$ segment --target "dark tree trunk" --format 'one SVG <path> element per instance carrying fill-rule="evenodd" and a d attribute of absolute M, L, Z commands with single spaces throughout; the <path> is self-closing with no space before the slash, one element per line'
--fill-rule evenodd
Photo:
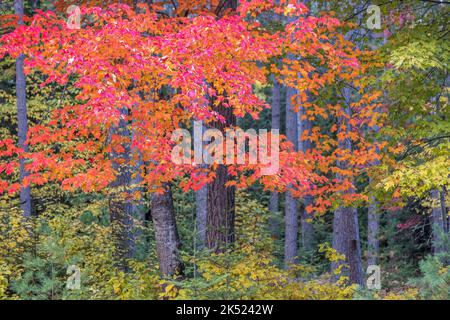
<path fill-rule="evenodd" d="M 216 252 L 223 252 L 234 242 L 235 238 L 234 230 L 235 216 L 235 187 L 226 187 L 225 184 L 229 179 L 226 165 L 218 165 L 215 178 L 208 186 L 207 200 L 208 206 L 206 238 L 207 242 L 206 244 L 208 248 L 213 250 Z"/>
<path fill-rule="evenodd" d="M 350 283 L 355 283 L 363 286 L 363 272 L 361 258 L 360 240 L 359 235 L 358 216 L 356 208 L 343 207 L 341 206 L 334 212 L 333 231 L 333 247 L 337 252 L 345 255 L 346 259 L 345 263 L 349 266 L 343 269 L 344 274 L 348 275 Z M 336 269 L 342 262 L 333 263 L 332 268 Z"/>
<path fill-rule="evenodd" d="M 184 267 L 180 257 L 179 248 L 180 250 L 180 242 L 176 223 L 171 190 L 170 186 L 166 186 L 166 190 L 162 194 L 156 193 L 152 194 L 151 212 L 152 220 L 154 225 L 157 254 L 161 273 L 166 276 L 179 276 L 183 275 Z"/>
<path fill-rule="evenodd" d="M 207 208 L 206 231 L 206 247 L 217 252 L 222 252 L 228 248 L 230 244 L 234 243 L 235 237 L 234 229 L 235 213 L 235 187 L 227 187 L 226 184 L 231 178 L 228 173 L 227 165 L 219 164 L 215 170 L 215 178 L 207 187 L 207 200 L 208 204 Z M 221 104 L 214 110 L 225 119 L 225 122 L 217 121 L 210 122 L 210 127 L 220 130 L 225 137 L 227 128 L 236 125 L 236 118 L 231 107 L 225 107 Z"/>
<path fill-rule="evenodd" d="M 298 209 L 297 200 L 292 195 L 288 188 L 286 193 L 285 206 L 285 246 L 284 251 L 285 257 L 284 261 L 286 266 L 295 262 L 295 258 L 297 257 L 298 229 Z M 297 129 L 297 115 L 292 105 L 291 99 L 297 92 L 291 88 L 286 88 L 286 134 L 289 141 L 293 143 L 295 149 L 297 149 L 298 140 Z"/>
<path fill-rule="evenodd" d="M 272 103 L 271 104 L 271 119 L 272 129 L 280 129 L 280 122 L 281 100 L 281 84 L 273 77 Z M 277 215 L 279 210 L 279 196 L 278 192 L 270 192 L 270 198 L 269 209 L 272 215 L 269 223 L 271 232 L 274 237 L 279 227 L 277 224 L 277 219 L 275 219 L 275 215 Z"/>
<path fill-rule="evenodd" d="M 26 77 L 24 73 L 24 60 L 25 56 L 22 54 L 16 59 L 16 88 L 17 108 L 18 130 L 18 145 L 26 152 L 28 152 L 28 147 L 26 143 L 28 128 L 27 108 L 26 97 Z M 29 186 L 20 188 L 20 204 L 24 217 L 30 217 L 32 213 L 31 200 L 31 191 Z M 23 0 L 14 0 L 14 10 L 19 19 L 18 23 L 23 25 L 23 19 L 24 11 Z M 25 168 L 25 158 L 19 158 L 20 172 L 20 181 L 22 182 L 25 177 L 29 175 Z"/>

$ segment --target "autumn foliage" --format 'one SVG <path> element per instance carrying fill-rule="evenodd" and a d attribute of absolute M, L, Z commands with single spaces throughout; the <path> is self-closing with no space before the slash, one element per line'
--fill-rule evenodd
<path fill-rule="evenodd" d="M 235 11 L 219 11 L 217 5 L 207 8 L 199 2 L 198 10 L 186 15 L 183 3 L 169 16 L 159 14 L 161 4 L 140 4 L 138 11 L 124 4 L 101 7 L 81 7 L 83 28 L 69 29 L 65 19 L 52 12 L 37 11 L 25 26 L 20 26 L 1 38 L 0 56 L 9 55 L 13 58 L 24 52 L 26 56 L 26 73 L 38 72 L 46 76 L 42 86 L 54 83 L 63 87 L 71 86 L 77 89 L 76 101 L 53 108 L 48 120 L 30 127 L 28 141 L 31 151 L 25 154 L 16 148 L 12 140 L 1 141 L 2 172 L 12 176 L 17 169 L 16 162 L 17 156 L 28 159 L 26 168 L 30 174 L 23 184 L 42 185 L 51 181 L 60 183 L 64 190 L 105 191 L 115 178 L 113 160 L 121 165 L 133 167 L 148 191 L 157 191 L 159 186 L 181 177 L 182 187 L 197 189 L 214 178 L 214 170 L 185 165 L 175 165 L 170 161 L 171 133 L 177 128 L 188 127 L 192 119 L 202 120 L 207 124 L 215 121 L 226 122 L 217 111 L 219 107 L 229 108 L 238 119 L 250 114 L 255 120 L 268 104 L 255 95 L 254 86 L 268 83 L 269 74 L 274 74 L 279 81 L 297 90 L 298 94 L 293 99 L 296 106 L 306 110 L 303 116 L 314 122 L 338 119 L 328 132 L 316 125 L 301 138 L 313 142 L 316 147 L 305 154 L 293 150 L 291 144 L 282 138 L 278 175 L 262 176 L 259 165 L 234 165 L 227 168 L 235 180 L 228 182 L 244 189 L 259 180 L 267 189 L 283 191 L 288 184 L 296 196 L 315 195 L 315 206 L 308 209 L 321 212 L 340 203 L 350 203 L 365 196 L 353 192 L 353 179 L 379 157 L 377 152 L 383 145 L 366 140 L 366 133 L 381 127 L 379 95 L 362 82 L 360 76 L 371 67 L 371 56 L 355 47 L 342 33 L 350 27 L 331 16 L 312 17 L 303 4 L 278 5 L 271 1 L 246 1 Z M 271 30 L 263 27 L 257 19 L 270 14 L 276 14 L 292 22 Z M 19 189 L 19 184 L 1 180 L 1 191 L 13 193 Z M 354 102 L 347 101 L 342 92 L 350 87 Z M 352 149 L 341 148 L 339 141 L 351 141 Z M 323 103 L 322 95 L 334 95 L 332 102 Z M 127 134 L 117 132 L 126 123 Z M 345 169 L 336 165 L 345 161 Z M 140 197 L 137 191 L 131 196 Z"/>

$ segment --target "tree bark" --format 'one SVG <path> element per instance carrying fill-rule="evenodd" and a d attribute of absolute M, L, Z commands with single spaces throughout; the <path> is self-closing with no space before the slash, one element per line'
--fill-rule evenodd
<path fill-rule="evenodd" d="M 344 254 L 346 258 L 345 263 L 349 266 L 343 269 L 344 274 L 348 275 L 350 282 L 363 285 L 363 272 L 361 258 L 360 240 L 359 235 L 358 216 L 356 208 L 343 207 L 341 206 L 334 212 L 333 231 L 333 248 L 339 253 Z M 332 268 L 335 269 L 344 262 L 332 263 Z"/>
<path fill-rule="evenodd" d="M 208 248 L 216 252 L 224 252 L 235 240 L 234 226 L 235 220 L 235 187 L 226 187 L 225 183 L 229 181 L 228 170 L 226 166 L 221 164 L 217 168 L 215 172 L 217 177 L 207 186 L 208 191 L 207 196 L 208 207 L 206 235 L 207 245 Z"/>
<path fill-rule="evenodd" d="M 24 61 L 25 57 L 22 53 L 16 60 L 16 88 L 17 108 L 18 130 L 18 146 L 23 149 L 24 152 L 28 152 L 28 147 L 26 143 L 28 128 L 26 93 L 26 77 L 24 73 Z M 20 192 L 20 206 L 24 216 L 26 217 L 30 217 L 32 213 L 31 198 L 31 190 L 29 185 L 25 187 L 21 187 Z M 23 26 L 24 5 L 22 0 L 14 0 L 14 12 L 19 17 L 18 24 Z M 23 182 L 24 178 L 28 176 L 28 173 L 25 168 L 25 158 L 19 158 L 20 174 L 20 182 Z"/>
<path fill-rule="evenodd" d="M 285 206 L 285 244 L 284 251 L 285 257 L 284 262 L 286 267 L 290 264 L 295 263 L 295 259 L 297 255 L 298 231 L 298 211 L 297 200 L 292 195 L 288 188 L 286 193 Z M 290 88 L 286 88 L 286 131 L 287 139 L 294 145 L 294 149 L 297 149 L 298 142 L 297 129 L 297 116 L 292 103 L 291 99 L 296 93 L 295 89 Z"/>
<path fill-rule="evenodd" d="M 179 251 L 180 247 L 180 243 L 174 211 L 172 194 L 170 186 L 167 185 L 165 190 L 162 194 L 156 193 L 152 194 L 151 212 L 152 220 L 154 225 L 155 233 L 157 254 L 161 273 L 165 276 L 182 276 L 184 271 L 184 266 L 181 260 Z"/>

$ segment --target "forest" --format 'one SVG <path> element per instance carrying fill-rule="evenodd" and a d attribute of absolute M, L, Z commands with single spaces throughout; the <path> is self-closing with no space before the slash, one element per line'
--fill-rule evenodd
<path fill-rule="evenodd" d="M 449 118 L 450 2 L 437 0 L 330 0 L 0 0 L 0 300 L 450 300 L 450 123 Z"/>

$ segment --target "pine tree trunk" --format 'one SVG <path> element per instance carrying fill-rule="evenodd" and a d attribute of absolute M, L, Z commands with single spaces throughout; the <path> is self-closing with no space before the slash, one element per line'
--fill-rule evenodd
<path fill-rule="evenodd" d="M 18 130 L 18 146 L 28 153 L 28 147 L 26 143 L 28 128 L 26 93 L 26 77 L 24 73 L 24 61 L 25 57 L 22 53 L 16 60 L 16 88 L 17 108 Z M 26 217 L 30 217 L 32 213 L 31 200 L 31 190 L 29 186 L 20 188 L 20 206 L 24 216 Z M 14 0 L 14 9 L 15 13 L 19 18 L 18 25 L 23 24 L 24 7 L 23 0 Z M 19 158 L 20 172 L 20 181 L 22 182 L 28 174 L 25 168 L 25 158 Z"/>
<path fill-rule="evenodd" d="M 286 192 L 285 207 L 285 246 L 284 251 L 285 257 L 284 262 L 286 267 L 290 264 L 295 263 L 295 259 L 297 256 L 298 230 L 298 211 L 297 200 L 292 195 L 289 190 Z M 291 99 L 296 93 L 294 89 L 290 88 L 286 88 L 286 131 L 287 139 L 293 143 L 295 150 L 297 147 L 298 142 L 297 129 L 297 115 L 293 108 L 293 105 Z"/>
<path fill-rule="evenodd" d="M 152 219 L 155 231 L 156 246 L 160 269 L 162 274 L 169 277 L 174 276 L 182 276 L 184 271 L 184 266 L 181 260 L 179 251 L 180 247 L 180 243 L 175 216 L 173 204 L 173 200 L 170 186 L 166 186 L 165 192 L 161 194 L 155 192 L 152 196 L 151 211 Z"/>

